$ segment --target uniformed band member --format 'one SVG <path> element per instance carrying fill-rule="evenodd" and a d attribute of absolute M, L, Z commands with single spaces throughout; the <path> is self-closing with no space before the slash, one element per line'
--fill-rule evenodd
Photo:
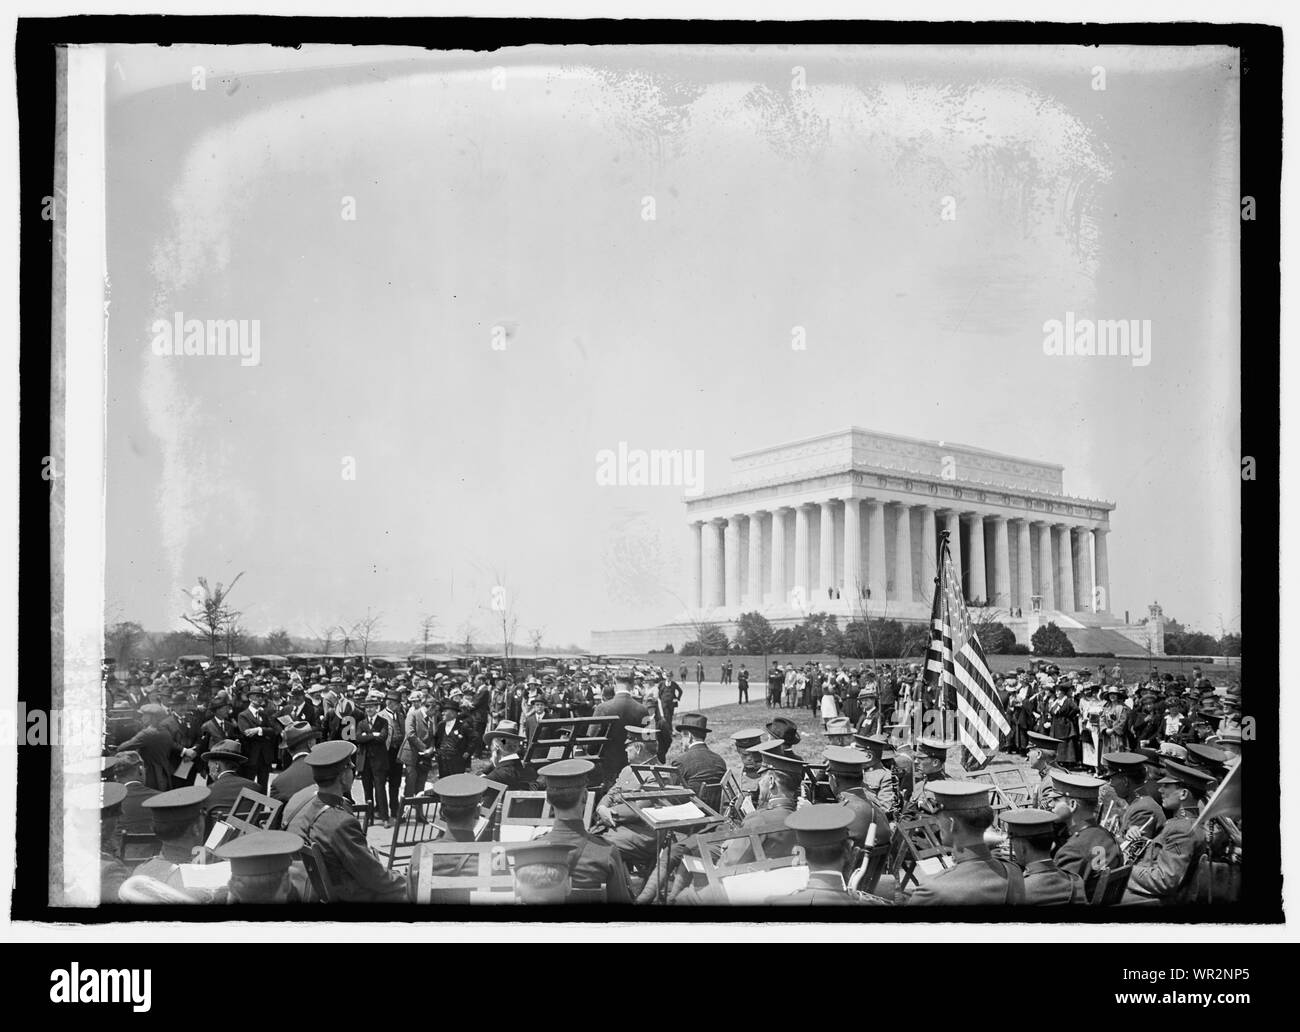
<path fill-rule="evenodd" d="M 1069 837 L 1057 850 L 1054 857 L 1056 863 L 1062 870 L 1074 872 L 1084 880 L 1088 898 L 1091 899 L 1103 871 L 1123 866 L 1123 859 L 1116 838 L 1098 824 L 1098 796 L 1105 782 L 1089 776 L 1054 770 L 1052 776 L 1055 789 L 1060 795 L 1055 807 L 1056 820 L 1068 822 Z"/>
<path fill-rule="evenodd" d="M 953 866 L 923 882 L 912 891 L 906 901 L 910 905 L 1019 905 L 1025 901 L 1024 879 L 1019 866 L 994 857 L 985 841 L 985 833 L 992 825 L 993 811 L 989 803 L 989 786 L 969 782 L 932 780 L 926 785 L 937 806 L 941 841 L 952 849 Z"/>
<path fill-rule="evenodd" d="M 930 782 L 943 779 L 948 749 L 955 743 L 929 738 L 920 738 L 913 756 L 913 785 L 911 795 L 902 811 L 905 817 L 914 817 L 923 812 L 932 814 L 938 812 L 938 807 L 929 794 Z"/>
<path fill-rule="evenodd" d="M 230 862 L 229 900 L 235 903 L 295 903 L 309 901 L 309 882 L 303 865 L 294 859 L 302 849 L 303 841 L 297 835 L 282 831 L 260 831 L 245 834 L 217 848 L 215 852 L 219 860 Z"/>
<path fill-rule="evenodd" d="M 900 803 L 899 783 L 896 774 L 884 766 L 884 759 L 890 744 L 888 738 L 879 734 L 855 734 L 853 745 L 866 756 L 866 765 L 863 771 L 863 788 L 873 794 L 892 820 L 896 819 Z"/>
<path fill-rule="evenodd" d="M 759 761 L 757 756 L 748 751 L 763 740 L 764 731 L 757 728 L 745 728 L 732 734 L 731 739 L 740 759 L 742 776 L 748 779 L 756 780 L 759 773 Z"/>
<path fill-rule="evenodd" d="M 1012 857 L 1023 871 L 1026 904 L 1042 906 L 1087 903 L 1088 898 L 1084 880 L 1072 871 L 1062 870 L 1050 856 L 1054 845 L 1056 814 L 1035 808 L 1019 808 L 1002 813 L 1002 822 L 1008 833 Z"/>
<path fill-rule="evenodd" d="M 316 745 L 306 761 L 313 771 L 317 792 L 291 819 L 288 830 L 309 843 L 319 845 L 339 902 L 400 902 L 406 898 L 406 879 L 388 871 L 367 844 L 360 822 L 353 815 L 350 796 L 354 773 L 352 758 L 356 747 L 350 742 L 334 741 Z"/>
<path fill-rule="evenodd" d="M 594 889 L 605 887 L 606 902 L 623 904 L 632 902 L 626 871 L 619 851 L 588 832 L 584 824 L 584 806 L 589 776 L 596 767 L 588 760 L 572 759 L 546 765 L 538 772 L 545 786 L 546 798 L 555 812 L 555 822 L 548 833 L 536 840 L 556 844 L 577 846 L 577 852 L 570 863 L 573 889 Z"/>
<path fill-rule="evenodd" d="M 867 760 L 865 754 L 858 749 L 839 746 L 827 746 L 825 752 L 830 788 L 837 802 L 851 811 L 848 837 L 855 846 L 866 848 L 889 841 L 891 833 L 888 813 L 878 799 L 863 787 L 863 774 Z"/>
<path fill-rule="evenodd" d="M 577 846 L 566 843 L 557 843 L 543 839 L 537 841 L 512 845 L 507 851 L 513 865 L 515 895 L 519 903 L 535 905 L 553 905 L 565 903 L 570 896 L 572 885 L 570 869 Z"/>
<path fill-rule="evenodd" d="M 153 878 L 175 888 L 184 889 L 178 866 L 192 862 L 194 849 L 202 843 L 204 823 L 203 807 L 210 794 L 209 789 L 203 786 L 190 786 L 158 794 L 144 801 L 143 805 L 151 814 L 154 833 L 160 844 L 160 852 L 153 858 L 135 868 L 134 875 Z"/>
<path fill-rule="evenodd" d="M 127 795 L 127 787 L 116 782 L 96 783 L 82 787 L 70 796 L 70 805 L 80 810 L 98 813 L 100 822 L 100 902 L 117 902 L 121 886 L 131 875 L 130 870 L 118 859 L 115 849 L 117 834 L 117 824 L 123 802 Z"/>
<path fill-rule="evenodd" d="M 447 829 L 441 840 L 468 842 L 476 841 L 476 827 L 480 817 L 480 805 L 487 788 L 484 779 L 471 774 L 457 774 L 439 779 L 430 789 L 440 800 L 439 818 Z"/>
<path fill-rule="evenodd" d="M 1146 847 L 1139 860 L 1133 865 L 1123 903 L 1174 904 L 1180 901 L 1193 880 L 1197 864 L 1206 847 L 1204 833 L 1194 825 L 1213 779 L 1202 771 L 1174 761 L 1165 763 L 1167 773 L 1160 781 L 1161 803 L 1167 818 L 1164 828 Z"/>
<path fill-rule="evenodd" d="M 884 899 L 849 889 L 844 877 L 852 859 L 852 842 L 849 829 L 854 815 L 847 807 L 835 804 L 812 804 L 804 807 L 786 817 L 785 826 L 794 833 L 797 845 L 802 849 L 808 868 L 808 882 L 805 887 L 792 893 L 768 898 L 765 903 L 777 905 L 889 905 Z"/>
<path fill-rule="evenodd" d="M 1058 797 L 1052 784 L 1051 771 L 1055 763 L 1056 750 L 1060 744 L 1060 740 L 1038 732 L 1030 731 L 1027 735 L 1030 747 L 1027 756 L 1027 762 L 1030 769 L 1037 772 L 1040 777 L 1030 800 L 1031 807 L 1052 810 Z"/>
<path fill-rule="evenodd" d="M 1098 796 L 1102 809 L 1101 822 L 1118 840 L 1129 861 L 1133 860 L 1145 842 L 1155 838 L 1163 828 L 1166 820 L 1163 810 L 1157 800 L 1148 795 L 1139 795 L 1138 791 L 1144 783 L 1146 757 L 1139 753 L 1117 752 L 1103 755 L 1108 785 Z"/>

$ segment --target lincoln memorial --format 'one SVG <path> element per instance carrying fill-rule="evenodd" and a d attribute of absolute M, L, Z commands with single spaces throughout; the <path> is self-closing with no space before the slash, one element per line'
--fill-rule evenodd
<path fill-rule="evenodd" d="M 1025 641 L 1035 628 L 1050 620 L 1065 628 L 1116 628 L 1123 622 L 1111 616 L 1107 537 L 1113 502 L 1065 494 L 1061 465 L 1005 455 L 966 445 L 920 440 L 855 427 L 737 455 L 732 460 L 730 486 L 686 498 L 688 547 L 684 578 L 686 609 L 671 624 L 642 631 L 594 631 L 598 648 L 659 647 L 674 637 L 689 640 L 689 628 L 705 620 L 727 628 L 742 612 L 758 610 L 779 626 L 821 611 L 849 619 L 928 620 L 940 532 L 946 529 L 969 603 L 986 607 Z"/>

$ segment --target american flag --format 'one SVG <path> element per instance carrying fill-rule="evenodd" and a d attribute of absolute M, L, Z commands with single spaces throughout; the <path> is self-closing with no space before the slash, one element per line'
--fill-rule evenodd
<path fill-rule="evenodd" d="M 939 576 L 933 602 L 930 644 L 926 655 L 925 686 L 934 689 L 941 708 L 947 708 L 949 698 L 956 698 L 955 721 L 963 768 L 968 771 L 981 770 L 993 759 L 999 748 L 1001 734 L 1010 733 L 1010 726 L 1000 705 L 988 664 L 964 603 L 959 573 L 954 569 L 946 533 L 942 538 Z"/>

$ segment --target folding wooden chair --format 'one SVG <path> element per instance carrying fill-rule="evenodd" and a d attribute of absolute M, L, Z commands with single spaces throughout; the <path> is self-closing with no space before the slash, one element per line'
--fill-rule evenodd
<path fill-rule="evenodd" d="M 729 819 L 738 824 L 743 821 L 747 814 L 744 805 L 747 794 L 734 771 L 729 770 L 723 775 L 720 805 L 717 809 Z"/>
<path fill-rule="evenodd" d="M 848 882 L 848 887 L 874 895 L 877 886 L 887 866 L 893 843 L 888 841 L 866 849 L 861 849 L 854 865 L 854 870 Z"/>
<path fill-rule="evenodd" d="M 525 791 L 513 790 L 504 793 L 500 806 L 498 836 L 501 841 L 525 841 L 527 835 L 537 836 L 538 831 L 514 833 L 507 833 L 503 830 L 508 827 L 517 828 L 548 829 L 555 824 L 554 808 L 546 801 L 546 793 L 542 791 Z M 586 794 L 584 806 L 584 827 L 590 829 L 595 808 L 596 794 L 589 790 Z"/>
<path fill-rule="evenodd" d="M 435 821 L 439 801 L 437 796 L 422 796 L 404 797 L 401 801 L 391 841 L 387 848 L 376 848 L 379 855 L 387 858 L 387 869 L 391 871 L 395 866 L 402 866 L 409 862 L 411 852 L 416 845 L 436 840 L 442 832 Z"/>
<path fill-rule="evenodd" d="M 716 865 L 709 858 L 704 858 L 704 867 L 707 880 L 707 902 L 718 904 L 741 903 L 761 903 L 768 895 L 783 895 L 789 888 L 773 886 L 767 891 L 752 885 L 747 886 L 747 893 L 754 894 L 751 898 L 736 899 L 732 895 L 742 881 L 753 881 L 746 876 L 806 866 L 802 851 L 796 848 L 795 852 L 787 856 L 758 859 L 735 865 Z"/>
<path fill-rule="evenodd" d="M 896 881 L 897 891 L 902 892 L 909 880 L 919 885 L 916 871 L 923 861 L 937 858 L 944 870 L 952 866 L 951 851 L 941 843 L 937 818 L 932 815 L 924 815 L 913 820 L 897 822 L 891 844 L 891 872 Z"/>
<path fill-rule="evenodd" d="M 269 829 L 282 808 L 284 803 L 244 787 L 236 798 L 224 820 L 237 829 L 240 835 Z"/>
<path fill-rule="evenodd" d="M 490 842 L 425 842 L 416 846 L 411 859 L 410 874 L 411 900 L 416 903 L 503 904 L 515 903 L 514 882 L 501 844 Z M 442 872 L 455 869 L 455 873 L 434 873 L 436 867 Z"/>
<path fill-rule="evenodd" d="M 123 864 L 133 868 L 157 855 L 160 849 L 159 841 L 152 832 L 144 833 L 123 832 L 120 837 L 118 848 L 118 858 Z"/>
<path fill-rule="evenodd" d="M 676 766 L 653 764 L 630 764 L 631 768 L 638 780 L 639 785 L 643 787 L 660 788 L 678 785 L 680 780 L 680 770 Z"/>
<path fill-rule="evenodd" d="M 1090 903 L 1095 906 L 1109 906 L 1118 904 L 1123 897 L 1132 871 L 1132 864 L 1116 868 L 1103 870 L 1099 876 Z"/>
<path fill-rule="evenodd" d="M 597 776 L 601 767 L 599 759 L 608 740 L 609 729 L 619 718 L 610 717 L 582 717 L 548 718 L 539 721 L 532 738 L 527 744 L 521 760 L 524 764 L 536 766 L 577 757 L 589 759 L 596 763 L 597 770 L 592 775 Z"/>

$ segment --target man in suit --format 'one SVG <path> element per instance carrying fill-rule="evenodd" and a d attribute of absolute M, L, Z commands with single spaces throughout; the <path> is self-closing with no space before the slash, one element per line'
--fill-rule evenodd
<path fill-rule="evenodd" d="M 239 771 L 248 763 L 248 758 L 242 754 L 239 741 L 231 740 L 219 743 L 200 757 L 207 766 L 209 793 L 202 807 L 205 818 L 215 819 L 229 813 L 236 799 L 242 790 L 247 788 L 260 793 L 265 792 L 259 784 L 240 775 Z"/>
<path fill-rule="evenodd" d="M 470 721 L 460 716 L 460 707 L 450 700 L 443 704 L 441 718 L 433 733 L 433 740 L 439 776 L 444 777 L 469 771 L 472 750 L 475 739 Z"/>
<path fill-rule="evenodd" d="M 633 902 L 622 857 L 618 849 L 609 845 L 587 830 L 584 824 L 584 809 L 590 774 L 596 767 L 588 760 L 574 759 L 550 764 L 540 769 L 539 773 L 545 785 L 546 799 L 555 812 L 555 823 L 547 834 L 537 840 L 559 845 L 568 845 L 577 847 L 569 866 L 573 889 L 605 887 L 607 903 L 628 904 Z"/>
<path fill-rule="evenodd" d="M 391 820 L 395 821 L 400 811 L 402 794 L 401 787 L 404 770 L 399 755 L 404 737 L 405 718 L 400 705 L 401 695 L 396 689 L 388 688 L 384 694 L 384 707 L 379 716 L 382 720 L 374 725 L 385 727 L 385 745 L 387 753 L 387 764 L 385 776 L 385 783 L 388 799 L 388 810 Z"/>
<path fill-rule="evenodd" d="M 1025 904 L 1043 906 L 1085 904 L 1089 900 L 1083 879 L 1072 871 L 1062 870 L 1051 857 L 1056 838 L 1054 813 L 1034 808 L 1012 809 L 1003 814 L 1002 820 L 1008 834 L 1009 847 L 1014 860 L 1022 868 L 1025 888 Z"/>
<path fill-rule="evenodd" d="M 315 728 L 319 728 L 321 719 L 320 714 L 313 698 L 309 698 L 301 683 L 295 683 L 290 692 L 291 698 L 291 704 L 288 714 L 295 723 L 307 723 Z M 314 691 L 319 691 L 319 685 L 313 685 Z"/>
<path fill-rule="evenodd" d="M 238 714 L 236 721 L 241 741 L 247 751 L 248 769 L 261 791 L 265 794 L 272 765 L 276 756 L 280 725 L 265 704 L 265 689 L 258 684 L 248 689 L 249 706 Z"/>
<path fill-rule="evenodd" d="M 314 782 L 311 770 L 306 763 L 307 757 L 319 738 L 318 728 L 304 721 L 288 726 L 283 733 L 285 747 L 291 757 L 291 761 L 284 771 L 276 775 L 271 784 L 269 796 L 285 805 L 295 793 Z"/>
<path fill-rule="evenodd" d="M 951 847 L 954 866 L 927 879 L 909 894 L 908 905 L 1018 905 L 1025 901 L 1024 875 L 1014 863 L 994 858 L 984 838 L 985 832 L 992 826 L 993 811 L 989 803 L 989 786 L 968 782 L 938 780 L 929 782 L 927 788 L 936 802 L 942 843 Z"/>
<path fill-rule="evenodd" d="M 612 783 L 627 764 L 625 727 L 630 724 L 640 726 L 646 725 L 650 716 L 649 711 L 631 696 L 631 675 L 618 675 L 617 684 L 611 692 L 607 686 L 604 700 L 595 710 L 593 715 L 597 717 L 616 717 L 607 730 L 608 739 L 601 754 L 603 781 L 608 784 Z M 593 726 L 592 734 L 598 730 Z"/>
<path fill-rule="evenodd" d="M 1070 837 L 1056 851 L 1054 859 L 1059 868 L 1076 874 L 1084 880 L 1087 896 L 1091 899 L 1102 871 L 1123 866 L 1123 858 L 1115 838 L 1098 824 L 1098 795 L 1105 782 L 1091 776 L 1054 771 L 1052 775 L 1054 786 L 1062 798 L 1056 802 L 1055 813 L 1058 821 L 1067 821 Z"/>
<path fill-rule="evenodd" d="M 139 710 L 143 725 L 139 732 L 112 750 L 118 753 L 135 751 L 140 756 L 144 769 L 145 786 L 160 792 L 170 790 L 174 765 L 171 760 L 175 742 L 171 734 L 161 726 L 167 715 L 166 708 L 156 703 L 147 703 Z"/>
<path fill-rule="evenodd" d="M 535 772 L 523 764 L 520 753 L 526 743 L 514 721 L 503 720 L 485 736 L 485 743 L 490 748 L 498 742 L 500 751 L 491 767 L 485 774 L 486 779 L 504 785 L 506 791 L 526 790 L 535 779 Z"/>
<path fill-rule="evenodd" d="M 433 763 L 434 744 L 431 740 L 431 730 L 423 691 L 415 690 L 409 697 L 410 707 L 406 716 L 402 745 L 399 751 L 399 758 L 405 770 L 405 796 L 410 797 L 422 793 Z"/>
<path fill-rule="evenodd" d="M 214 695 L 208 708 L 209 718 L 202 723 L 193 746 L 183 754 L 188 758 L 197 761 L 202 754 L 210 750 L 219 742 L 232 739 L 237 740 L 241 737 L 236 722 L 230 717 L 231 707 L 229 698 L 223 690 Z M 200 761 L 197 766 L 204 767 Z"/>
<path fill-rule="evenodd" d="M 727 768 L 726 762 L 706 745 L 706 737 L 710 733 L 707 716 L 701 713 L 687 712 L 680 715 L 674 729 L 680 734 L 682 753 L 672 762 L 680 774 L 680 783 L 698 793 L 702 785 L 716 783 L 725 775 Z"/>
<path fill-rule="evenodd" d="M 744 663 L 741 663 L 739 670 L 736 676 L 736 680 L 738 691 L 738 703 L 748 703 L 749 699 L 749 685 L 750 675 Z"/>
<path fill-rule="evenodd" d="M 655 715 L 657 728 L 657 761 L 662 765 L 666 760 L 667 754 L 672 745 L 674 716 L 683 694 L 681 686 L 670 677 L 665 681 L 661 682 L 658 695 L 658 711 Z"/>
<path fill-rule="evenodd" d="M 356 725 L 356 768 L 362 779 L 365 802 L 371 806 L 376 819 L 383 822 L 385 827 L 390 827 L 392 823 L 388 807 L 387 780 L 389 761 L 387 743 L 389 729 L 387 719 L 380 711 L 384 701 L 383 694 L 375 689 L 367 696 L 364 707 L 365 713 Z"/>
<path fill-rule="evenodd" d="M 404 902 L 408 896 L 405 875 L 389 871 L 368 845 L 360 823 L 353 813 L 350 800 L 354 771 L 353 756 L 357 748 L 353 743 L 334 741 L 318 744 L 309 755 L 306 763 L 312 768 L 317 791 L 291 818 L 287 830 L 296 834 L 310 845 L 318 846 L 339 902 Z"/>

